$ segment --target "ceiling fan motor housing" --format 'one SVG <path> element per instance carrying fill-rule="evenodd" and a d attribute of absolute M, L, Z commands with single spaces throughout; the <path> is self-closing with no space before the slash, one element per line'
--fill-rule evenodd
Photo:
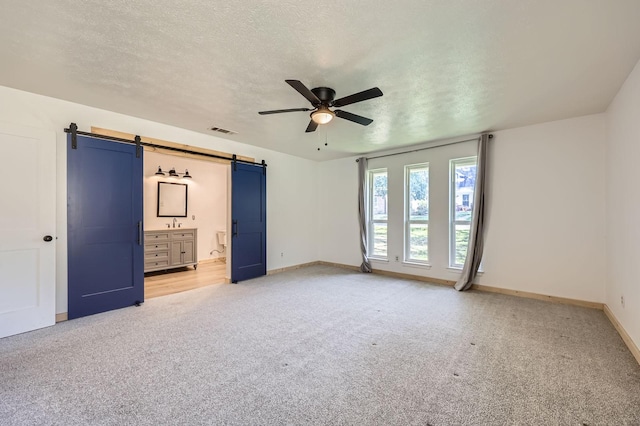
<path fill-rule="evenodd" d="M 326 87 L 311 88 L 311 92 L 322 102 L 322 105 L 330 106 L 331 103 L 334 99 L 336 93 L 333 89 Z M 317 107 L 319 105 L 313 105 Z"/>

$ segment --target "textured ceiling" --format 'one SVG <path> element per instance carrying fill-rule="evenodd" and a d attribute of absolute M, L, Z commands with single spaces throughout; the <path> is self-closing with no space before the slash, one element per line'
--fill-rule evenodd
<path fill-rule="evenodd" d="M 50 0 L 44 1 L 0 0 L 0 84 L 206 133 L 211 125 L 233 130 L 239 134 L 222 137 L 311 159 L 322 160 L 480 132 L 514 127 L 604 111 L 640 57 L 640 0 L 617 0 L 347 1 L 249 0 L 238 1 L 184 0 L 180 2 L 164 0 Z M 303 133 L 310 119 L 306 112 L 259 116 L 261 110 L 309 107 L 309 103 L 283 81 L 297 78 L 309 87 L 329 86 L 341 97 L 377 86 L 385 96 L 342 108 L 347 111 L 375 119 L 367 128 L 339 118 L 309 134 Z"/>

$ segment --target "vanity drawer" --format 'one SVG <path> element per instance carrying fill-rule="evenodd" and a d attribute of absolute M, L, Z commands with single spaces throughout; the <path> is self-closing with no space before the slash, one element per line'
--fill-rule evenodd
<path fill-rule="evenodd" d="M 158 271 L 187 266 L 197 266 L 197 228 L 169 228 L 145 231 L 144 236 L 144 272 Z"/>
<path fill-rule="evenodd" d="M 169 248 L 169 243 L 167 242 L 162 242 L 158 241 L 157 243 L 145 244 L 144 250 L 145 252 L 163 250 L 168 250 Z"/>
<path fill-rule="evenodd" d="M 195 237 L 195 232 L 193 231 L 185 231 L 183 232 L 177 231 L 172 234 L 172 239 L 175 240 L 194 239 Z"/>
<path fill-rule="evenodd" d="M 168 233 L 146 233 L 145 236 L 145 243 L 150 243 L 156 241 L 168 241 L 169 239 L 170 234 Z"/>
<path fill-rule="evenodd" d="M 147 259 L 145 259 L 145 263 L 144 270 L 146 271 L 148 270 L 159 269 L 170 266 L 169 265 L 169 261 L 167 257 L 166 259 L 162 259 L 155 261 L 151 261 Z"/>
<path fill-rule="evenodd" d="M 145 262 L 149 261 L 164 260 L 168 260 L 169 256 L 169 252 L 170 251 L 166 250 L 165 251 L 151 252 L 145 252 Z"/>

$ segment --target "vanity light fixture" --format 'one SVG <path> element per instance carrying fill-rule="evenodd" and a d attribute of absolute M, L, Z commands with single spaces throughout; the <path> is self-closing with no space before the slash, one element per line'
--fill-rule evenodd
<path fill-rule="evenodd" d="M 180 177 L 190 179 L 192 179 L 192 177 L 189 173 L 188 169 L 185 169 L 185 173 L 177 172 L 174 167 L 172 167 L 169 171 L 168 173 L 169 177 Z M 161 166 L 158 166 L 158 169 L 155 175 L 162 176 L 166 176 L 166 173 L 162 170 Z"/>

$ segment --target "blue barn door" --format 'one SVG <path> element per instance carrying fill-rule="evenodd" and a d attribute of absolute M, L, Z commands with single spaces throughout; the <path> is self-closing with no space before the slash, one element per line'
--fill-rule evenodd
<path fill-rule="evenodd" d="M 260 276 L 266 275 L 266 166 L 237 163 L 232 163 L 232 234 L 231 281 L 235 283 Z"/>
<path fill-rule="evenodd" d="M 142 150 L 134 145 L 87 137 L 77 136 L 77 148 L 73 149 L 69 134 L 67 155 L 68 183 L 67 188 L 68 210 L 68 318 L 71 319 L 142 303 L 144 299 L 143 246 L 143 199 Z"/>

